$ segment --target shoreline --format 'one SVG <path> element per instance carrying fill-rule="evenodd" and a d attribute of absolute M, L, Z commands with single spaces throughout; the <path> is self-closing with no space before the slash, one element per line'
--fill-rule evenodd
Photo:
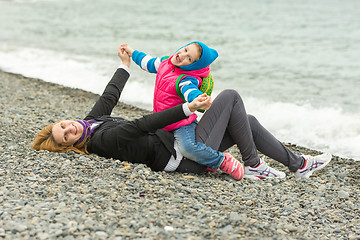
<path fill-rule="evenodd" d="M 266 162 L 287 173 L 287 178 L 283 180 L 278 179 L 257 181 L 245 179 L 238 182 L 220 173 L 198 175 L 158 172 L 153 172 L 143 164 L 130 164 L 116 160 L 99 157 L 95 155 L 81 155 L 73 153 L 50 153 L 31 149 L 31 143 L 36 134 L 46 125 L 61 119 L 82 119 L 91 108 L 99 96 L 79 89 L 74 89 L 0 70 L 0 209 L 0 236 L 7 239 L 18 238 L 89 238 L 110 239 L 133 238 L 158 239 L 226 239 L 244 238 L 249 239 L 316 239 L 320 238 L 341 239 L 360 239 L 360 193 L 359 178 L 360 161 L 334 156 L 330 164 L 307 180 L 295 181 L 292 173 L 273 160 L 266 158 Z M 119 102 L 112 115 L 132 119 L 151 112 L 146 110 Z M 292 144 L 284 144 L 297 153 L 314 155 L 321 152 Z M 228 151 L 240 160 L 241 158 L 234 147 Z"/>
<path fill-rule="evenodd" d="M 60 84 L 44 81 L 44 80 L 37 78 L 28 77 L 21 74 L 10 72 L 5 71 L 1 69 L 0 70 L 0 74 L 10 75 L 21 78 L 26 79 L 33 81 L 37 81 L 40 84 L 48 84 L 51 86 L 57 86 L 61 89 L 65 89 L 67 91 L 77 91 L 85 93 L 83 94 L 85 95 L 81 97 L 88 97 L 95 100 L 93 100 L 94 102 L 99 96 L 100 95 L 88 91 L 77 88 L 68 87 Z M 150 114 L 153 113 L 149 110 L 133 105 L 122 102 L 120 97 L 120 100 L 117 107 L 116 107 L 113 115 L 116 115 L 115 112 L 119 107 L 124 109 L 128 109 L 131 111 L 126 111 L 125 114 L 129 114 L 130 118 L 128 119 L 139 117 L 146 114 Z M 300 149 L 302 149 L 309 152 L 317 153 L 321 153 L 323 151 L 306 147 L 294 143 L 286 142 L 282 142 L 287 146 L 295 146 Z M 360 161 L 360 158 L 359 160 L 352 158 L 340 156 L 332 153 L 333 157 L 350 160 L 356 161 Z M 77 115 L 77 118 L 81 119 L 84 117 L 78 117 Z M 90 109 L 92 105 L 90 103 L 89 108 Z M 126 92 L 126 88 L 125 86 L 125 90 Z M 138 114 L 135 113 L 138 112 Z"/>

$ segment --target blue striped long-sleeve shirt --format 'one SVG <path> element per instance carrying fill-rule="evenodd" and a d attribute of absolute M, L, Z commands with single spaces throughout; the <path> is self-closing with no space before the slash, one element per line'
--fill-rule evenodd
<path fill-rule="evenodd" d="M 135 50 L 132 54 L 132 58 L 135 63 L 142 69 L 148 72 L 153 73 L 157 73 L 160 64 L 163 60 L 168 58 L 167 56 L 159 58 L 160 57 L 153 57 L 142 52 Z M 198 79 L 197 79 L 193 77 L 187 76 L 180 81 L 179 86 L 181 93 L 183 94 L 184 98 L 187 102 L 191 102 L 198 96 L 202 94 L 202 93 L 198 88 L 199 83 Z"/>

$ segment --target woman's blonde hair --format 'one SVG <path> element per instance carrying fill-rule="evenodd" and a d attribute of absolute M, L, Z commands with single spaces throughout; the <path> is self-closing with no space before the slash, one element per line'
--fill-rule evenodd
<path fill-rule="evenodd" d="M 52 129 L 54 125 L 58 123 L 58 122 L 51 124 L 42 129 L 39 134 L 35 137 L 32 147 L 34 149 L 38 151 L 41 150 L 47 150 L 53 152 L 66 152 L 73 151 L 77 153 L 84 154 L 90 154 L 87 150 L 87 142 L 84 141 L 75 147 L 73 146 L 63 146 L 55 142 L 55 141 L 52 135 Z"/>

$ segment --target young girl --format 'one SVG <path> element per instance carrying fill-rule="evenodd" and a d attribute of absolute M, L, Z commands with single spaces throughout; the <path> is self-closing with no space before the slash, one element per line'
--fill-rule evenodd
<path fill-rule="evenodd" d="M 194 41 L 182 47 L 173 55 L 169 57 L 155 58 L 133 49 L 127 44 L 120 45 L 132 58 L 134 62 L 144 70 L 153 73 L 157 73 L 156 78 L 153 105 L 153 112 L 158 112 L 175 106 L 185 101 L 191 103 L 195 98 L 203 93 L 199 89 L 202 84 L 203 78 L 207 78 L 210 73 L 209 65 L 218 57 L 217 51 L 198 41 Z M 202 143 L 195 141 L 196 114 L 191 114 L 188 118 L 165 127 L 164 130 L 169 131 L 173 131 L 176 142 L 181 153 L 186 157 L 206 166 L 211 170 L 215 170 L 219 168 L 229 174 L 239 181 L 243 176 L 244 170 L 240 162 L 227 153 L 216 151 Z"/>

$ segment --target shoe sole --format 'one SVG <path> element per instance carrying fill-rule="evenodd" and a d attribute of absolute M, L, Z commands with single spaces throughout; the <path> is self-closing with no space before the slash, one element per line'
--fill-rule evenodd
<path fill-rule="evenodd" d="M 264 179 L 257 176 L 251 175 L 248 176 L 244 175 L 243 178 L 254 179 L 255 180 L 259 180 Z"/>
<path fill-rule="evenodd" d="M 246 175 L 244 174 L 243 178 L 254 179 L 258 180 L 258 179 L 262 180 L 260 179 L 281 179 L 286 178 L 286 173 L 284 176 L 276 177 L 266 177 L 255 175 Z"/>

